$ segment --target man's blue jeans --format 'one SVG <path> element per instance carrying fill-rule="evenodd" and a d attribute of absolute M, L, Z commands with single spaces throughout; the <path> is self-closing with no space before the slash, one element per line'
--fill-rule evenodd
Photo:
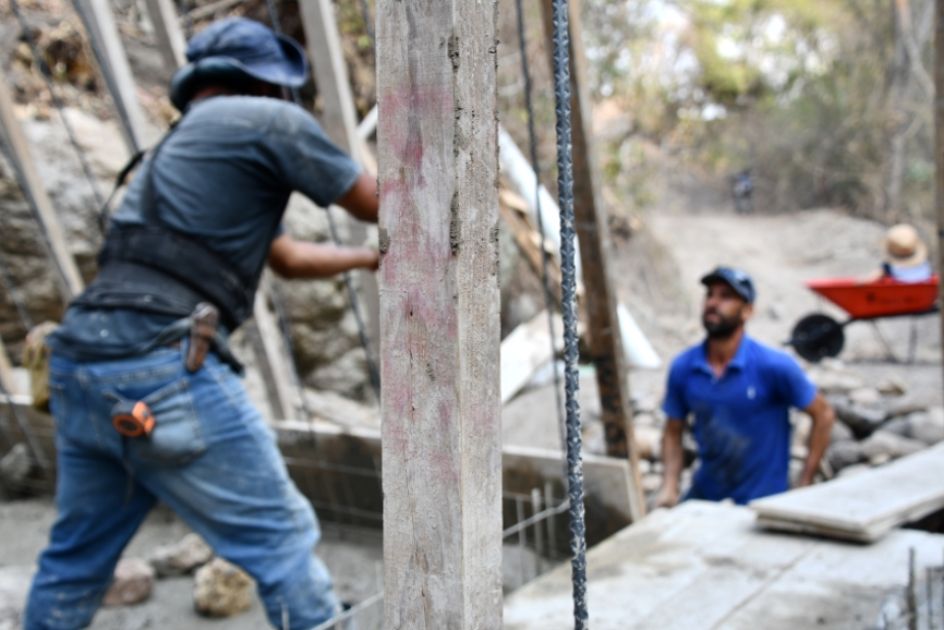
<path fill-rule="evenodd" d="M 327 570 L 312 551 L 321 534 L 312 508 L 291 482 L 271 432 L 250 402 L 239 378 L 212 353 L 196 373 L 186 372 L 181 349 L 165 347 L 133 359 L 95 363 L 76 363 L 54 355 L 51 360 L 50 381 L 53 412 L 57 422 L 58 482 L 56 497 L 58 512 L 47 549 L 41 554 L 24 617 L 25 630 L 85 628 L 91 621 L 112 578 L 113 569 L 127 543 L 158 499 L 169 506 L 222 557 L 245 569 L 255 579 L 269 619 L 274 627 L 306 630 L 332 616 L 339 609 Z M 156 417 L 156 427 L 149 438 L 122 438 L 111 425 L 111 408 L 121 399 L 147 402 Z"/>

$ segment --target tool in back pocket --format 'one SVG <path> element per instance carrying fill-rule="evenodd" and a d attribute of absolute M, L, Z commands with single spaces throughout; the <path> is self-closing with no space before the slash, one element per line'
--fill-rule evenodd
<path fill-rule="evenodd" d="M 214 341 L 219 321 L 219 310 L 211 304 L 206 302 L 200 302 L 195 308 L 191 316 L 192 322 L 190 332 L 190 342 L 188 347 L 185 365 L 187 370 L 192 373 L 200 369 Z"/>
<path fill-rule="evenodd" d="M 112 407 L 112 423 L 117 432 L 126 437 L 136 438 L 149 436 L 152 432 L 156 423 L 154 416 L 149 406 L 142 401 L 131 401 L 121 400 Z"/>

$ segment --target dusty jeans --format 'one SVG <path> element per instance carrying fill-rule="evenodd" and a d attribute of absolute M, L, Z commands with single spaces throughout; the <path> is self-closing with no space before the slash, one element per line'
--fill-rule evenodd
<path fill-rule="evenodd" d="M 272 434 L 249 401 L 240 379 L 212 354 L 194 375 L 185 371 L 181 349 L 163 347 L 139 358 L 95 363 L 76 363 L 55 355 L 51 359 L 50 389 L 57 426 L 58 469 L 57 518 L 33 582 L 24 619 L 25 630 L 84 628 L 90 623 L 111 580 L 115 563 L 143 520 L 158 499 L 173 509 L 192 529 L 204 537 L 218 555 L 244 568 L 256 581 L 270 621 L 274 627 L 306 630 L 330 617 L 338 608 L 328 571 L 312 551 L 321 534 L 313 510 L 291 482 Z M 149 438 L 122 438 L 111 425 L 111 409 L 118 399 L 146 401 L 158 422 Z"/>

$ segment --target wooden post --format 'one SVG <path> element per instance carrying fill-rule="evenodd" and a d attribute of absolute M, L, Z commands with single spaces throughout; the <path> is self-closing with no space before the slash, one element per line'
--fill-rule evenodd
<path fill-rule="evenodd" d="M 938 236 L 938 262 L 939 288 L 942 296 L 944 296 L 944 8 L 938 0 L 935 7 L 935 52 L 934 75 L 935 88 L 934 109 L 935 133 L 935 159 L 936 163 L 935 196 Z M 941 337 L 942 359 L 944 359 L 944 317 L 941 317 Z"/>
<path fill-rule="evenodd" d="M 499 383 L 499 320 L 496 83 L 496 1 L 422 2 L 415 0 L 381 0 L 377 6 L 379 123 L 381 290 L 381 342 L 384 520 L 385 628 L 462 629 L 501 627 L 501 461 Z"/>
<path fill-rule="evenodd" d="M 262 277 L 255 299 L 253 322 L 258 330 L 261 347 L 255 348 L 255 353 L 267 392 L 267 396 L 273 415 L 273 420 L 283 420 L 297 418 L 310 422 L 310 418 L 303 418 L 305 408 L 301 397 L 305 393 L 295 385 L 298 379 L 290 349 L 285 341 L 285 336 L 279 328 L 277 316 L 269 308 L 268 297 L 273 290 L 268 270 Z"/>
<path fill-rule="evenodd" d="M 357 132 L 356 112 L 333 6 L 332 0 L 299 0 L 299 7 L 307 42 L 307 49 L 323 104 L 322 121 L 325 131 L 336 144 L 354 157 L 370 172 L 376 172 L 376 166 L 364 140 Z M 365 324 L 368 330 L 368 337 L 375 343 L 372 352 L 377 352 L 377 341 L 380 335 L 378 285 L 374 273 L 365 271 L 354 273 L 364 307 Z M 334 212 L 336 217 L 344 216 L 352 243 L 364 243 L 369 233 L 364 225 L 342 213 Z"/>
<path fill-rule="evenodd" d="M 46 245 L 55 264 L 60 280 L 61 295 L 64 302 L 68 302 L 82 291 L 83 283 L 72 254 L 69 250 L 56 213 L 48 196 L 34 164 L 27 141 L 16 117 L 5 74 L 0 68 L 0 128 L 8 146 L 11 163 L 20 187 L 40 224 Z"/>
<path fill-rule="evenodd" d="M 591 359 L 595 366 L 608 456 L 628 457 L 632 476 L 634 517 L 638 519 L 645 515 L 645 504 L 633 434 L 628 374 L 617 312 L 617 297 L 611 281 L 609 229 L 605 211 L 602 206 L 594 161 L 591 125 L 592 109 L 587 89 L 586 64 L 582 42 L 579 0 L 569 2 L 570 23 L 571 91 L 575 222 L 579 243 L 586 303 L 587 323 Z M 546 39 L 550 51 L 552 38 L 552 0 L 544 0 Z"/>
<path fill-rule="evenodd" d="M 178 68 L 185 63 L 185 39 L 181 30 L 177 13 L 171 0 L 146 0 L 146 5 L 149 17 L 152 24 L 157 42 L 166 65 L 170 68 Z"/>
<path fill-rule="evenodd" d="M 135 153 L 147 146 L 148 140 L 145 128 L 145 118 L 138 99 L 130 66 L 108 0 L 74 0 L 76 10 L 83 22 L 106 84 L 117 108 L 125 141 L 130 153 Z"/>
<path fill-rule="evenodd" d="M 13 374 L 12 365 L 1 337 L 0 340 L 0 386 L 7 394 L 11 395 L 19 393 L 17 389 Z"/>

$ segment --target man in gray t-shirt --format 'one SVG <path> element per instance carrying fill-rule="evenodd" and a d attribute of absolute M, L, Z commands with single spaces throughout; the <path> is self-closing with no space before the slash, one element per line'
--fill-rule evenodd
<path fill-rule="evenodd" d="M 95 281 L 69 308 L 61 326 L 51 338 L 50 400 L 57 424 L 59 516 L 38 565 L 24 619 L 26 630 L 86 627 L 97 609 L 123 549 L 156 501 L 169 505 L 223 557 L 242 567 L 254 577 L 271 623 L 278 628 L 309 628 L 331 617 L 339 609 L 326 568 L 312 552 L 320 534 L 314 512 L 291 482 L 273 439 L 221 347 L 194 370 L 185 366 L 190 311 L 201 302 L 217 306 L 224 332 L 232 332 L 250 313 L 255 289 L 265 264 L 285 278 L 327 277 L 350 269 L 378 267 L 378 253 L 370 248 L 351 248 L 297 241 L 282 230 L 281 221 L 290 194 L 297 190 L 321 206 L 339 204 L 360 220 L 377 221 L 376 183 L 327 138 L 317 122 L 304 110 L 279 98 L 284 88 L 300 86 L 306 80 L 307 62 L 297 43 L 247 19 L 228 19 L 213 24 L 191 40 L 186 54 L 190 63 L 175 75 L 170 97 L 185 114 L 142 166 L 113 217 Z M 120 434 L 112 424 L 116 410 L 132 409 L 139 400 L 152 412 L 155 425 L 139 438 Z"/>

